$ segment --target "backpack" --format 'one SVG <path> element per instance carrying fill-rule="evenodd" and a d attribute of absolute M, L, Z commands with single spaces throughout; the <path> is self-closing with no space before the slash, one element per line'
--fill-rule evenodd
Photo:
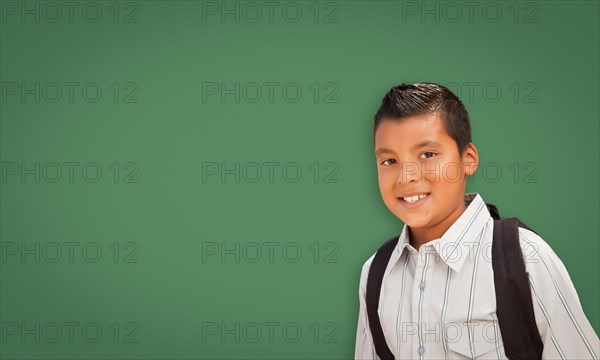
<path fill-rule="evenodd" d="M 495 205 L 485 203 L 494 221 L 492 249 L 492 259 L 497 307 L 497 315 L 505 353 L 509 359 L 541 359 L 543 345 L 535 319 L 529 281 L 520 247 L 518 229 L 519 225 L 535 233 L 535 232 L 517 218 L 501 218 Z M 378 308 L 383 276 L 391 255 L 399 240 L 399 235 L 386 241 L 377 251 L 371 264 L 368 275 L 366 289 L 366 303 L 368 320 L 375 348 L 379 358 L 383 360 L 395 359 L 385 340 L 378 313 Z"/>

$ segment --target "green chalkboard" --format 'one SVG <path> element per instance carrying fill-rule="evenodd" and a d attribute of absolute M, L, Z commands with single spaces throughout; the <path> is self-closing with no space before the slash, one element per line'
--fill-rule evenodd
<path fill-rule="evenodd" d="M 565 263 L 594 331 L 600 331 L 599 126 L 599 3 L 595 1 L 218 1 L 1 1 L 0 6 L 0 198 L 0 314 L 2 359 L 336 359 L 353 358 L 358 314 L 358 282 L 362 265 L 387 238 L 401 231 L 403 223 L 386 209 L 379 192 L 372 134 L 374 113 L 389 88 L 404 82 L 435 82 L 445 85 L 461 98 L 468 109 L 481 166 L 466 186 L 510 216 L 517 216 L 538 232 Z"/>

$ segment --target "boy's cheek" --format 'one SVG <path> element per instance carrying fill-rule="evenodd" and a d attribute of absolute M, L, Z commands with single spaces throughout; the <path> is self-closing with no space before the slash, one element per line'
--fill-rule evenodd
<path fill-rule="evenodd" d="M 394 185 L 395 187 L 396 177 L 394 173 L 390 171 L 380 171 L 378 174 L 378 178 L 379 186 L 382 191 L 386 190 L 389 191 L 393 191 Z"/>
<path fill-rule="evenodd" d="M 392 188 L 386 187 L 388 188 L 380 188 L 380 191 L 381 197 L 384 202 L 388 207 L 392 207 L 392 208 L 396 206 L 396 201 L 398 201 Z"/>
<path fill-rule="evenodd" d="M 435 165 L 429 164 L 425 168 L 426 170 L 422 171 L 422 179 L 423 179 L 433 185 L 441 183 L 455 183 L 459 181 L 464 175 L 464 171 L 460 164 L 453 162 L 448 162 L 446 163 L 436 163 Z"/>

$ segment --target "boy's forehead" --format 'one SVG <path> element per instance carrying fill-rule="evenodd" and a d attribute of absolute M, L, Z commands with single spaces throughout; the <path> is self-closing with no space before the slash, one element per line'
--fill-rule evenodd
<path fill-rule="evenodd" d="M 394 119 L 384 120 L 380 123 L 375 135 L 375 145 L 376 149 L 381 146 L 388 147 L 396 147 L 400 146 L 413 147 L 418 145 L 441 146 L 444 140 L 446 132 L 440 119 L 429 115 L 427 116 L 416 116 L 399 120 Z"/>

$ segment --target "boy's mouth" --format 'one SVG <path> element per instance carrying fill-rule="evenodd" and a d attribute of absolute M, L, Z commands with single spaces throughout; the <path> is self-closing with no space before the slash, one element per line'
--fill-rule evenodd
<path fill-rule="evenodd" d="M 399 197 L 400 203 L 404 206 L 408 208 L 414 208 L 419 206 L 426 201 L 429 197 L 430 193 L 422 193 L 414 195 L 410 196 L 404 197 Z"/>

